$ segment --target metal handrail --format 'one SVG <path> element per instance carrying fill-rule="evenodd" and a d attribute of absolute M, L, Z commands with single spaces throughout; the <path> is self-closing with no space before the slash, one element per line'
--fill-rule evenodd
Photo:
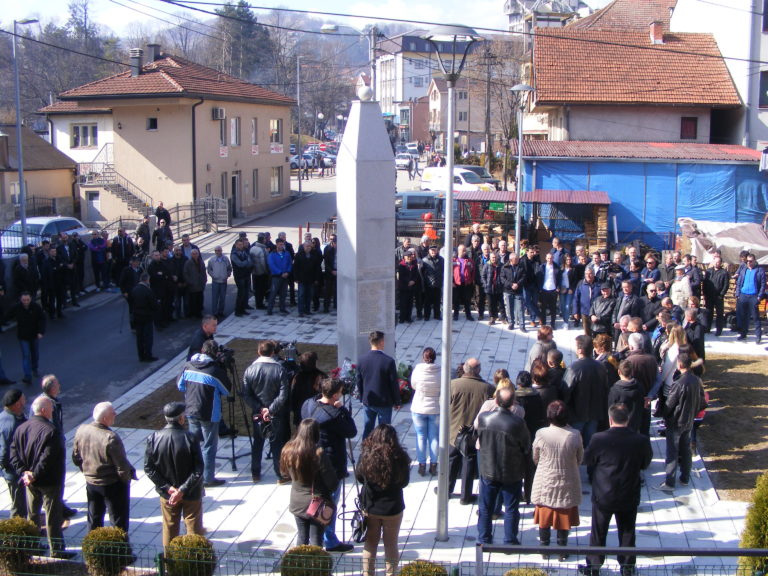
<path fill-rule="evenodd" d="M 113 143 L 105 143 L 96 155 L 91 162 L 94 163 L 98 163 L 113 164 Z"/>
<path fill-rule="evenodd" d="M 78 164 L 79 182 L 82 184 L 87 184 L 103 186 L 104 185 L 115 184 L 123 188 L 129 193 L 143 203 L 145 207 L 151 207 L 154 205 L 152 197 L 117 171 L 112 163 L 98 162 L 90 162 Z"/>

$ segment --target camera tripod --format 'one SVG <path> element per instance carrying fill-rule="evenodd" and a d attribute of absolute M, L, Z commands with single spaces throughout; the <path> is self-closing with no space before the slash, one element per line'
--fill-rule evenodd
<path fill-rule="evenodd" d="M 236 362 L 233 358 L 224 365 L 233 387 L 227 397 L 227 413 L 228 431 L 221 437 L 230 439 L 231 456 L 217 456 L 217 459 L 227 460 L 230 461 L 232 471 L 237 471 L 237 466 L 236 461 L 240 458 L 246 457 L 251 455 L 253 448 L 253 438 L 250 420 L 245 403 L 239 391 L 237 375 L 238 374 Z M 240 410 L 245 426 L 249 443 L 250 450 L 240 454 L 236 454 L 235 447 L 235 441 L 239 433 L 235 423 L 236 410 L 235 406 L 236 402 L 239 406 Z"/>

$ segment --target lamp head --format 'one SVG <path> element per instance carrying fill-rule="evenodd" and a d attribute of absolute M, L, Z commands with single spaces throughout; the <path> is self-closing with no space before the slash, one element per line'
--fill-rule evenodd
<path fill-rule="evenodd" d="M 431 43 L 436 53 L 439 65 L 450 88 L 456 83 L 464 66 L 469 49 L 474 42 L 482 40 L 482 38 L 474 29 L 459 25 L 440 25 L 431 29 L 421 37 Z M 438 43 L 451 43 L 450 48 L 444 56 L 441 52 Z"/>

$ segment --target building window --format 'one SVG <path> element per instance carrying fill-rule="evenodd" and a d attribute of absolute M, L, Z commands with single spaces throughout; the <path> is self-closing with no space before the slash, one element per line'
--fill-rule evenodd
<path fill-rule="evenodd" d="M 681 117 L 681 125 L 680 140 L 693 140 L 697 139 L 697 127 L 698 117 Z"/>
<path fill-rule="evenodd" d="M 409 47 L 410 51 L 416 51 L 416 42 L 411 41 L 410 43 L 409 41 Z"/>
<path fill-rule="evenodd" d="M 221 198 L 227 198 L 228 196 L 228 173 L 224 171 L 221 175 Z"/>
<path fill-rule="evenodd" d="M 768 70 L 760 72 L 759 101 L 759 108 L 768 108 Z"/>
<path fill-rule="evenodd" d="M 98 130 L 96 124 L 82 124 L 78 125 L 72 125 L 71 138 L 71 148 L 94 148 L 98 146 Z"/>
<path fill-rule="evenodd" d="M 424 63 L 422 59 L 415 59 L 414 64 L 415 69 L 419 70 L 423 69 L 424 65 Z"/>
<path fill-rule="evenodd" d="M 282 132 L 282 119 L 270 119 L 270 143 L 282 143 L 283 139 Z"/>
<path fill-rule="evenodd" d="M 158 119 L 155 117 L 151 117 L 146 119 L 146 130 L 151 131 L 156 131 L 158 128 Z"/>
<path fill-rule="evenodd" d="M 414 87 L 423 87 L 423 83 L 424 83 L 423 77 L 419 76 L 417 76 L 413 78 L 413 83 Z"/>
<path fill-rule="evenodd" d="M 210 183 L 206 183 L 205 186 L 205 196 L 206 198 L 210 198 L 212 194 L 212 184 Z"/>
<path fill-rule="evenodd" d="M 220 126 L 219 125 L 220 131 L 220 146 L 227 146 L 227 124 L 226 119 L 221 119 L 223 120 L 219 120 Z"/>
<path fill-rule="evenodd" d="M 401 124 L 409 125 L 410 121 L 410 110 L 408 109 L 401 109 L 400 112 L 400 116 Z"/>
<path fill-rule="evenodd" d="M 240 146 L 241 142 L 241 121 L 240 117 L 234 117 L 230 119 L 230 141 L 232 146 Z"/>
<path fill-rule="evenodd" d="M 259 169 L 254 169 L 252 173 L 252 197 L 254 200 L 258 198 L 259 178 Z"/>
<path fill-rule="evenodd" d="M 272 197 L 277 197 L 282 195 L 283 169 L 282 165 L 277 167 L 272 167 L 271 172 L 270 193 Z"/>
<path fill-rule="evenodd" d="M 462 122 L 466 122 L 468 119 L 468 111 L 458 112 L 458 121 Z"/>
<path fill-rule="evenodd" d="M 467 91 L 462 90 L 458 90 L 460 91 L 457 91 L 457 99 L 460 100 L 466 100 L 468 95 L 467 96 Z"/>
<path fill-rule="evenodd" d="M 258 125 L 257 118 L 251 118 L 251 145 L 258 145 Z"/>
<path fill-rule="evenodd" d="M 762 23 L 763 28 L 763 32 L 768 32 L 768 0 L 764 0 L 763 3 L 763 8 L 762 12 L 763 24 Z"/>

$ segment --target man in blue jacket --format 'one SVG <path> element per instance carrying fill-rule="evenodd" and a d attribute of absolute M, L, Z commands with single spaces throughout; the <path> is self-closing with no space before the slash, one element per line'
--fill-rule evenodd
<path fill-rule="evenodd" d="M 289 312 L 286 307 L 286 293 L 288 284 L 288 280 L 292 271 L 292 259 L 290 255 L 286 250 L 285 241 L 278 237 L 276 244 L 276 250 L 272 252 L 268 255 L 268 265 L 271 276 L 271 288 L 267 308 L 267 315 L 272 315 L 275 300 L 279 295 L 279 309 L 281 313 L 288 314 Z"/>
<path fill-rule="evenodd" d="M 395 360 L 383 352 L 385 344 L 384 334 L 379 331 L 372 331 L 369 336 L 371 350 L 359 359 L 357 373 L 357 388 L 364 407 L 364 421 L 363 440 L 371 433 L 376 424 L 377 417 L 379 424 L 389 424 L 391 420 L 393 407 L 398 410 L 400 401 L 397 370 Z"/>
<path fill-rule="evenodd" d="M 762 329 L 758 306 L 760 301 L 765 295 L 766 276 L 764 270 L 757 266 L 755 255 L 750 253 L 746 259 L 746 266 L 740 269 L 738 274 L 735 294 L 737 299 L 736 308 L 740 335 L 737 340 L 746 340 L 751 316 L 755 318 L 755 329 L 756 343 L 760 345 L 762 337 Z"/>
<path fill-rule="evenodd" d="M 177 382 L 178 389 L 185 394 L 189 432 L 200 441 L 204 467 L 204 486 L 213 487 L 222 485 L 226 481 L 215 478 L 215 462 L 219 436 L 219 426 L 222 414 L 221 399 L 229 394 L 231 384 L 225 370 L 216 360 L 219 345 L 211 339 L 202 343 L 201 352 L 193 355 L 185 367 Z"/>

